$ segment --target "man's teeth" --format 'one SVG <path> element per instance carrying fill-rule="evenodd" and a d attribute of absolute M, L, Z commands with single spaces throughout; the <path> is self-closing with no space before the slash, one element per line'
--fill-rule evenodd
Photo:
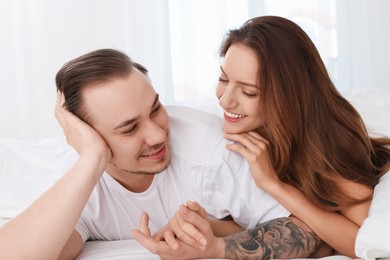
<path fill-rule="evenodd" d="M 231 112 L 224 111 L 227 116 L 231 118 L 236 118 L 234 119 L 239 118 L 243 118 L 244 116 L 245 115 L 231 113 Z"/>
<path fill-rule="evenodd" d="M 142 155 L 145 156 L 151 156 L 157 153 L 158 152 L 152 152 L 154 153 L 149 153 Z"/>
<path fill-rule="evenodd" d="M 160 149 L 153 151 L 143 154 L 142 156 L 152 156 L 156 154 L 161 151 L 162 148 L 158 148 Z"/>

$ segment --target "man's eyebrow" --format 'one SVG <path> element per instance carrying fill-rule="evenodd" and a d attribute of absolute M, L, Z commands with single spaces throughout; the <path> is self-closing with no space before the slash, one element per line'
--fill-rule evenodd
<path fill-rule="evenodd" d="M 114 128 L 113 130 L 117 130 L 124 127 L 135 123 L 139 118 L 139 116 L 138 116 L 136 117 L 135 117 L 131 119 L 126 120 L 120 123 L 115 127 Z M 159 101 L 159 96 L 160 95 L 156 94 L 155 98 L 151 107 L 152 110 Z"/>
<path fill-rule="evenodd" d="M 255 84 L 250 83 L 241 81 L 237 81 L 237 83 L 238 83 L 245 86 L 252 87 L 259 89 L 259 87 Z M 221 65 L 220 67 L 221 71 L 226 77 L 227 75 L 223 69 Z"/>
<path fill-rule="evenodd" d="M 126 126 L 133 124 L 137 121 L 139 117 L 137 115 L 137 117 L 130 119 L 124 121 L 117 125 L 113 130 L 117 130 Z"/>

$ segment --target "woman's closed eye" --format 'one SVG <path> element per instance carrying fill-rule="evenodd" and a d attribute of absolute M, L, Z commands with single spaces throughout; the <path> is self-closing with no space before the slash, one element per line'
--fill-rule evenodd
<path fill-rule="evenodd" d="M 227 83 L 230 81 L 228 79 L 221 77 L 220 76 L 218 80 L 220 81 L 218 82 Z"/>
<path fill-rule="evenodd" d="M 242 90 L 242 93 L 247 96 L 253 98 L 258 96 L 258 93 L 254 92 L 250 92 Z"/>

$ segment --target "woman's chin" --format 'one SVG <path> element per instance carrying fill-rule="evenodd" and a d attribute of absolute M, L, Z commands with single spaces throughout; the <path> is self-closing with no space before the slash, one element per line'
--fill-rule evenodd
<path fill-rule="evenodd" d="M 236 128 L 229 126 L 224 126 L 223 129 L 226 134 L 237 134 L 245 132 L 245 130 L 244 129 Z"/>

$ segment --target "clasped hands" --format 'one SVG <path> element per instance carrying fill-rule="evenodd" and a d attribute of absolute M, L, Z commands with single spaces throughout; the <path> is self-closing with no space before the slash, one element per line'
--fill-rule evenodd
<path fill-rule="evenodd" d="M 218 238 L 214 234 L 206 212 L 198 203 L 190 201 L 185 205 L 181 205 L 175 215 L 167 225 L 151 236 L 148 224 L 149 220 L 147 213 L 143 213 L 140 218 L 140 225 L 139 229 L 133 230 L 132 234 L 137 241 L 152 253 L 158 255 L 164 259 L 182 259 L 205 258 L 223 258 L 224 254 L 224 242 L 222 238 Z"/>

